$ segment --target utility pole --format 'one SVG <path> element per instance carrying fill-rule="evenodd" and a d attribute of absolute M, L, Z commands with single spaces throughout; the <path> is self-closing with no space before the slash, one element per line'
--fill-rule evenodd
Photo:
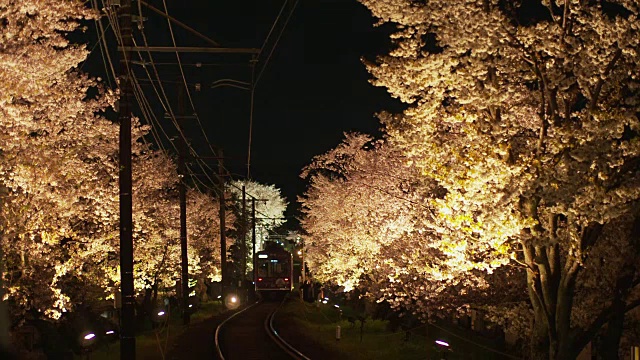
<path fill-rule="evenodd" d="M 183 322 L 184 326 L 190 323 L 189 304 L 188 262 L 187 243 L 186 212 L 186 173 L 185 165 L 186 147 L 184 135 L 179 118 L 178 121 L 179 150 L 178 165 L 179 189 L 180 217 L 180 235 L 181 257 L 181 281 Z M 178 86 L 178 102 L 180 115 L 184 115 L 184 89 L 180 83 Z"/>
<path fill-rule="evenodd" d="M 221 280 L 221 296 L 223 301 L 226 294 L 225 291 L 225 281 L 227 281 L 226 274 L 226 238 L 225 205 L 226 207 L 225 200 L 224 177 L 223 154 L 223 150 L 219 149 L 217 154 L 218 158 L 218 175 L 219 185 L 218 189 L 219 201 L 219 210 L 220 232 L 220 238 Z"/>
<path fill-rule="evenodd" d="M 121 95 L 119 101 L 119 199 L 120 225 L 120 263 L 121 285 L 121 301 L 122 305 L 120 317 L 120 360 L 135 360 L 136 355 L 135 334 L 135 307 L 133 272 L 132 208 L 131 130 L 131 104 L 132 90 L 129 67 L 129 62 L 131 58 L 131 51 L 127 49 L 133 45 L 131 18 L 131 0 L 123 0 L 121 4 L 118 18 L 122 41 L 122 55 L 120 59 L 120 87 Z"/>
<path fill-rule="evenodd" d="M 253 279 L 255 282 L 256 264 L 255 258 L 256 250 L 256 224 L 255 209 L 255 205 L 256 199 L 252 197 L 252 247 L 253 275 Z"/>
<path fill-rule="evenodd" d="M 242 272 L 241 281 L 243 283 L 245 279 L 246 275 L 246 267 L 247 263 L 246 261 L 247 253 L 246 234 L 248 229 L 248 225 L 246 207 L 246 189 L 244 184 L 242 187 L 242 236 L 241 249 L 242 257 L 241 268 Z"/>

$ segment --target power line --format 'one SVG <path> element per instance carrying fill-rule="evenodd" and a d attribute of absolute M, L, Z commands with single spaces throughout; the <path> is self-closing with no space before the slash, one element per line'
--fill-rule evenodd
<path fill-rule="evenodd" d="M 161 106 L 169 116 L 169 118 L 189 148 L 189 152 L 196 159 L 196 163 L 204 173 L 204 174 L 212 184 L 218 183 L 209 175 L 209 171 L 214 172 L 212 168 L 205 162 L 202 161 L 195 150 L 189 143 L 179 126 L 168 97 L 157 69 L 157 64 L 152 56 L 145 32 L 142 27 L 141 32 L 144 44 L 143 49 L 147 49 L 148 61 L 143 58 L 141 51 L 136 50 L 142 66 Z M 154 114 L 150 103 L 140 85 L 140 79 L 133 77 L 134 81 L 134 93 L 143 116 L 151 126 L 153 139 L 157 142 L 159 147 L 165 151 L 158 130 L 170 141 L 171 138 L 164 129 L 161 123 Z M 121 37 L 118 24 L 110 10 L 106 10 L 106 14 L 117 39 L 121 42 Z M 195 106 L 193 102 L 187 85 L 182 62 L 178 53 L 174 49 L 177 57 L 183 82 L 187 90 L 192 108 L 195 113 Z M 195 115 L 196 119 L 209 147 L 214 154 L 216 153 L 207 137 L 199 118 Z M 173 44 L 176 49 L 176 45 L 171 23 L 168 19 Z M 106 44 L 105 35 L 106 29 L 101 28 L 101 38 Z M 141 2 L 139 0 L 138 5 L 139 17 L 142 18 Z M 147 65 L 151 65 L 155 78 L 154 80 L 148 68 Z M 113 66 L 107 52 L 107 60 L 112 68 Z M 225 166 L 221 167 L 229 174 L 232 174 Z M 196 177 L 200 183 L 210 189 L 212 188 L 205 185 L 200 179 Z M 95 8 L 97 8 L 97 0 L 92 0 Z M 134 48 L 139 48 L 134 39 Z M 171 142 L 173 148 L 177 151 L 176 146 Z M 166 12 L 166 0 L 163 0 Z M 131 67 L 129 67 L 130 74 L 133 74 Z M 266 43 L 262 47 L 261 51 L 265 49 Z M 249 197 L 255 198 L 255 196 L 248 194 Z M 285 8 L 284 4 L 280 14 Z M 230 181 L 231 186 L 236 186 Z M 256 68 L 252 66 L 252 72 Z"/>
<path fill-rule="evenodd" d="M 282 28 L 279 33 L 273 46 L 272 46 L 267 58 L 264 63 L 255 81 L 254 86 L 256 86 L 260 79 L 281 37 L 297 5 L 299 0 L 285 0 L 285 1 L 276 21 L 279 19 L 287 4 L 291 1 L 293 1 L 293 5 L 292 5 L 288 15 Z M 266 39 L 264 44 L 260 51 L 259 56 L 261 56 L 263 51 L 266 44 Z M 273 27 L 277 24 L 274 22 L 272 29 L 273 31 Z M 271 32 L 268 34 L 271 35 Z"/>
<path fill-rule="evenodd" d="M 202 133 L 209 148 L 214 155 L 217 154 L 208 138 L 196 111 L 192 98 L 187 85 L 186 84 L 186 78 L 181 64 L 181 60 L 178 53 L 175 49 L 177 48 L 169 16 L 167 19 L 173 43 L 181 73 L 194 114 Z M 142 31 L 141 31 L 146 49 L 149 57 L 149 60 L 154 70 L 157 79 L 160 84 L 160 88 L 167 103 L 165 109 L 171 116 L 171 120 L 173 121 L 174 125 L 187 144 L 188 142 L 180 127 L 176 122 L 175 117 L 168 103 L 169 102 L 163 87 L 161 84 L 157 69 L 153 58 L 149 50 L 149 46 L 143 29 Z M 189 143 L 189 150 L 193 155 L 197 157 L 197 153 Z M 139 16 L 142 17 L 142 13 L 140 1 L 138 3 Z M 165 0 L 163 0 L 166 14 L 168 17 L 168 11 Z M 203 171 L 207 172 L 199 161 L 198 163 Z M 211 171 L 214 170 L 205 163 L 204 165 Z M 152 83 L 154 81 L 149 77 Z"/>
<path fill-rule="evenodd" d="M 217 154 L 217 152 L 213 149 L 200 120 L 198 116 L 189 89 L 182 65 L 180 57 L 178 51 L 175 52 L 179 67 L 182 78 L 184 82 L 185 89 L 190 103 L 194 113 L 199 126 L 204 136 L 206 142 L 213 154 Z M 163 4 L 165 11 L 167 15 L 167 21 L 169 28 L 173 45 L 177 47 L 174 34 L 172 24 L 171 26 L 171 21 L 168 16 L 168 9 L 166 4 L 166 0 L 163 0 Z M 213 43 L 217 46 L 218 44 Z"/>
<path fill-rule="evenodd" d="M 259 52 L 256 60 L 251 69 L 251 81 L 250 108 L 249 131 L 247 163 L 247 178 L 250 178 L 251 153 L 253 122 L 253 113 L 255 89 L 263 73 L 266 68 L 271 57 L 298 3 L 298 0 L 295 0 L 279 33 L 264 63 L 257 76 L 255 74 L 257 62 L 260 58 L 266 46 L 288 3 L 294 0 L 285 0 Z"/>
<path fill-rule="evenodd" d="M 109 52 L 107 50 L 108 48 L 106 40 L 106 31 L 110 25 L 109 23 L 106 29 L 102 26 L 102 20 L 100 16 L 99 18 L 95 19 L 94 23 L 98 32 L 98 43 L 100 44 L 100 48 L 101 54 L 105 68 L 105 75 L 110 87 L 114 87 L 109 76 L 109 71 L 107 67 L 107 63 L 110 65 L 111 73 L 114 77 L 114 83 L 115 81 L 115 72 Z M 99 10 L 98 7 L 97 0 L 92 0 L 92 7 L 97 10 Z"/>

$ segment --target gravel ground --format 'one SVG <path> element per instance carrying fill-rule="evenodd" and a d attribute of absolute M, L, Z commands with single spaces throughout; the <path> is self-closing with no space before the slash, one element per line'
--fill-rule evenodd
<path fill-rule="evenodd" d="M 171 346 L 165 359 L 172 360 L 188 360 L 211 359 L 216 359 L 214 343 L 214 335 L 216 328 L 231 313 L 226 313 L 214 316 L 200 322 L 194 324 L 190 324 L 181 336 L 177 338 L 175 343 Z"/>

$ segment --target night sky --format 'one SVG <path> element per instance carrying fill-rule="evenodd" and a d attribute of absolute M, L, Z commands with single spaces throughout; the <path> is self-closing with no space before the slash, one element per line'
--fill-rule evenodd
<path fill-rule="evenodd" d="M 250 177 L 259 183 L 275 185 L 289 201 L 288 217 L 296 216 L 296 197 L 304 193 L 305 183 L 298 175 L 314 156 L 323 153 L 338 145 L 345 131 L 357 131 L 377 135 L 380 127 L 375 113 L 381 110 L 396 110 L 400 107 L 385 91 L 368 84 L 369 75 L 360 60 L 362 56 L 372 59 L 388 50 L 388 29 L 375 28 L 369 11 L 355 0 L 299 0 L 279 39 L 281 26 L 277 26 L 259 59 L 256 76 L 260 74 L 254 98 Z M 227 86 L 211 88 L 212 83 L 225 79 L 250 82 L 250 55 L 220 54 L 181 54 L 181 60 L 195 109 L 203 128 L 193 119 L 183 119 L 182 125 L 195 151 L 215 169 L 216 160 L 204 138 L 203 129 L 212 146 L 224 149 L 225 165 L 234 179 L 246 179 L 249 133 L 250 91 Z M 167 1 L 170 15 L 217 42 L 223 47 L 234 48 L 244 47 L 261 48 L 285 0 L 267 0 L 223 1 L 200 0 L 196 1 Z M 182 80 L 175 54 L 155 53 L 153 57 L 173 110 L 179 115 L 177 87 Z M 144 31 L 150 46 L 173 46 L 166 20 L 143 7 Z M 163 117 L 163 110 L 142 67 L 138 65 L 135 71 L 146 96 L 155 108 L 159 126 L 171 137 L 176 135 L 175 125 Z M 205 41 L 173 24 L 174 35 L 178 46 L 193 46 L 210 47 Z M 103 67 L 99 51 L 96 47 L 87 62 L 87 71 L 100 72 Z M 143 41 L 140 30 L 134 25 L 134 37 L 140 46 Z M 187 98 L 184 108 L 185 115 L 195 112 Z M 162 0 L 148 0 L 149 4 L 163 10 Z M 170 148 L 169 140 L 163 138 L 164 146 Z M 195 91 L 195 83 L 200 83 L 200 92 Z M 203 64 L 200 68 L 192 65 L 199 62 Z M 194 173 L 202 170 L 193 165 Z M 289 13 L 285 9 L 281 21 Z M 112 56 L 117 56 L 111 45 Z M 134 4 L 134 14 L 139 11 Z"/>

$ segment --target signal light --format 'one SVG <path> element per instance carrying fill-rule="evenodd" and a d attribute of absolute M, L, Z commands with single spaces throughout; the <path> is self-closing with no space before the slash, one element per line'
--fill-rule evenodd
<path fill-rule="evenodd" d="M 258 278 L 258 282 L 260 282 L 264 280 L 262 278 Z"/>
<path fill-rule="evenodd" d="M 284 281 L 287 282 L 289 281 L 289 278 L 284 278 Z"/>

